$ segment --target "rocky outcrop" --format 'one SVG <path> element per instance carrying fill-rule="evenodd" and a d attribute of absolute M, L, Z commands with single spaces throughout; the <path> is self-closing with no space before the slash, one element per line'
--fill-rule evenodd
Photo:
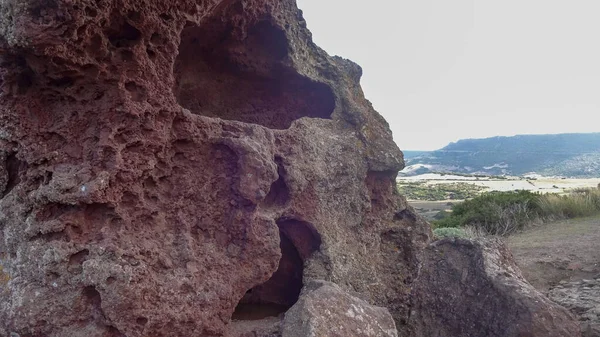
<path fill-rule="evenodd" d="M 548 292 L 548 297 L 552 300 L 568 309 L 579 318 L 583 337 L 600 337 L 600 274 L 594 279 L 587 279 L 571 282 L 563 281 Z"/>
<path fill-rule="evenodd" d="M 353 336 L 358 337 L 397 337 L 397 331 L 393 320 L 389 312 L 384 308 L 371 306 L 364 301 L 345 293 L 335 284 L 324 282 L 314 282 L 307 285 L 297 303 L 285 314 L 282 337 L 326 336 L 335 337 Z"/>
<path fill-rule="evenodd" d="M 445 239 L 432 243 L 425 251 L 421 273 L 414 289 L 411 322 L 415 336 L 495 336 L 502 337 L 519 336 L 559 337 L 581 336 L 579 326 L 568 312 L 548 299 L 526 282 L 505 245 L 500 240 L 489 240 L 478 242 L 461 239 Z"/>
<path fill-rule="evenodd" d="M 395 176 L 404 165 L 401 151 L 394 145 L 387 123 L 364 98 L 359 83 L 362 69 L 346 59 L 331 57 L 314 45 L 294 0 L 80 0 L 6 0 L 0 2 L 0 318 L 0 336 L 96 337 L 179 336 L 275 336 L 286 327 L 277 316 L 293 323 L 304 317 L 321 331 L 332 331 L 314 311 L 325 306 L 321 297 L 330 298 L 336 309 L 363 308 L 367 316 L 335 312 L 345 328 L 382 327 L 383 335 L 393 335 L 391 322 L 385 311 L 368 305 L 387 307 L 401 336 L 423 331 L 425 321 L 436 331 L 453 331 L 458 322 L 433 320 L 422 305 L 442 306 L 426 293 L 429 286 L 441 295 L 444 289 L 426 275 L 444 275 L 429 256 L 419 277 L 422 253 L 430 241 L 431 230 L 395 191 Z M 571 323 L 546 302 L 537 305 L 523 300 L 519 312 L 528 313 L 528 304 L 541 315 L 566 324 L 556 331 L 570 331 Z M 313 279 L 336 283 L 318 288 L 298 302 L 301 292 Z M 465 266 L 478 267 L 479 255 L 466 255 Z M 477 280 L 498 286 L 503 282 L 481 275 Z M 474 299 L 482 311 L 493 309 L 484 302 Z M 464 333 L 474 336 L 480 325 L 476 325 Z M 416 309 L 411 311 L 411 291 Z M 480 313 L 471 311 L 471 322 Z M 448 284 L 459 281 L 446 276 Z"/>
<path fill-rule="evenodd" d="M 311 280 L 304 287 L 297 302 L 284 314 L 274 317 L 258 318 L 254 320 L 243 320 L 237 319 L 227 326 L 225 337 L 295 337 L 316 336 L 343 337 L 347 336 L 364 337 L 394 337 L 398 336 L 394 320 L 387 309 L 374 306 L 344 291 L 340 287 L 333 283 L 320 280 Z"/>
<path fill-rule="evenodd" d="M 403 166 L 402 154 L 394 144 L 387 124 L 363 97 L 359 84 L 361 69 L 349 60 L 329 56 L 313 44 L 301 14 L 293 1 L 266 0 L 176 1 L 83 0 L 8 0 L 0 3 L 0 29 L 2 54 L 0 112 L 0 263 L 7 278 L 0 294 L 0 335 L 43 336 L 220 336 L 234 315 L 245 312 L 282 313 L 295 303 L 305 280 L 326 279 L 374 304 L 389 307 L 398 323 L 407 321 L 410 281 L 416 276 L 419 249 L 429 242 L 430 231 L 426 223 L 418 221 L 394 188 L 395 173 Z"/>

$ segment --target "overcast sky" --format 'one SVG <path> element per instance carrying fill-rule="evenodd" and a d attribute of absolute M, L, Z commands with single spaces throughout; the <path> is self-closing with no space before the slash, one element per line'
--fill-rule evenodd
<path fill-rule="evenodd" d="M 342 56 L 361 64 L 364 74 L 361 82 L 367 97 L 390 124 L 396 141 L 402 150 L 433 150 L 462 138 L 479 138 L 502 135 L 600 131 L 600 0 L 372 0 L 368 1 L 330 0 L 297 0 L 317 44 L 330 54 Z"/>

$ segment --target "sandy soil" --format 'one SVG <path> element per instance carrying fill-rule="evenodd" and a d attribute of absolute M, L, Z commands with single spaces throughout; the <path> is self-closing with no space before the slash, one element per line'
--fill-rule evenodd
<path fill-rule="evenodd" d="M 497 179 L 489 177 L 482 178 L 457 176 L 453 175 L 427 174 L 409 177 L 399 177 L 397 181 L 410 182 L 424 182 L 429 185 L 455 183 L 459 182 L 470 183 L 479 186 L 487 187 L 489 191 L 509 191 L 519 189 L 542 192 L 543 193 L 564 193 L 571 189 L 578 188 L 597 187 L 600 182 L 600 178 L 582 179 L 567 179 L 547 177 L 540 177 L 534 180 L 519 178 Z"/>
<path fill-rule="evenodd" d="M 571 282 L 583 279 L 592 279 L 600 277 L 600 216 L 565 220 L 553 222 L 537 226 L 507 238 L 507 243 L 511 250 L 526 279 L 539 290 L 545 292 L 562 281 Z"/>
<path fill-rule="evenodd" d="M 597 187 L 600 182 L 600 179 L 566 179 L 544 178 L 543 179 L 533 180 L 504 180 L 472 181 L 467 182 L 475 185 L 487 187 L 491 191 L 509 191 L 518 189 L 521 190 L 528 190 L 533 192 L 552 193 L 563 193 L 575 188 L 580 188 Z M 446 183 L 456 182 L 449 180 L 442 181 L 428 181 L 427 184 Z"/>

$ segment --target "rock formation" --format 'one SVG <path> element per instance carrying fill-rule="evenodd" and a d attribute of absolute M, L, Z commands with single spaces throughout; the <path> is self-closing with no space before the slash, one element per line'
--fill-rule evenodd
<path fill-rule="evenodd" d="M 402 155 L 393 142 L 386 123 L 363 97 L 359 85 L 361 69 L 349 61 L 328 55 L 314 45 L 300 13 L 292 1 L 152 1 L 100 0 L 96 1 L 34 0 L 1 3 L 3 47 L 1 114 L 2 159 L 2 264 L 9 279 L 0 299 L 2 329 L 23 335 L 86 336 L 220 336 L 239 304 L 285 311 L 297 300 L 304 278 L 329 280 L 377 304 L 389 306 L 398 318 L 407 316 L 408 283 L 415 273 L 416 251 L 429 240 L 429 230 L 424 223 L 416 223 L 405 203 L 394 193 L 394 176 L 403 164 Z"/>
<path fill-rule="evenodd" d="M 371 306 L 366 302 L 346 294 L 335 284 L 324 282 L 313 282 L 306 285 L 301 296 L 296 304 L 287 311 L 283 324 L 282 335 L 288 337 L 320 336 L 339 337 L 353 336 L 358 337 L 378 336 L 383 337 L 397 337 L 397 330 L 390 313 L 384 308 Z"/>
<path fill-rule="evenodd" d="M 412 309 L 411 322 L 416 336 L 483 336 L 496 337 L 529 336 L 563 337 L 580 335 L 580 328 L 571 315 L 563 308 L 553 303 L 525 281 L 506 246 L 498 240 L 484 240 L 480 242 L 458 239 L 445 239 L 432 243 L 425 251 L 419 280 L 415 285 Z"/>
<path fill-rule="evenodd" d="M 220 336 L 232 331 L 231 322 L 277 316 L 297 302 L 303 286 L 313 279 L 334 282 L 351 299 L 385 307 L 391 312 L 400 335 L 410 335 L 411 289 L 418 283 L 420 256 L 430 241 L 430 229 L 395 191 L 395 175 L 403 166 L 402 154 L 393 142 L 387 123 L 364 98 L 359 85 L 361 67 L 339 57 L 331 57 L 313 44 L 302 15 L 292 0 L 5 0 L 0 3 L 1 96 L 0 109 L 0 336 L 105 336 Z M 279 334 L 280 321 L 267 318 L 268 323 L 248 333 Z"/>
<path fill-rule="evenodd" d="M 597 275 L 595 279 L 586 279 L 571 282 L 563 281 L 548 292 L 548 297 L 557 303 L 565 307 L 578 317 L 581 325 L 581 329 L 584 337 L 600 337 L 600 275 Z"/>

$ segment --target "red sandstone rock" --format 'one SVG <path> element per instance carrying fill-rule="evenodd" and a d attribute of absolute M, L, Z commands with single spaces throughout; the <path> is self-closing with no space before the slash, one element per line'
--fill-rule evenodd
<path fill-rule="evenodd" d="M 2 47 L 2 89 L 0 117 L 1 263 L 10 279 L 0 294 L 0 331 L 28 336 L 220 336 L 241 300 L 243 305 L 288 308 L 296 301 L 303 279 L 328 279 L 380 305 L 390 305 L 398 320 L 407 315 L 407 281 L 416 273 L 416 253 L 429 241 L 429 227 L 396 214 L 412 214 L 394 190 L 394 177 L 403 164 L 402 154 L 394 144 L 388 126 L 363 97 L 359 84 L 361 69 L 350 61 L 328 55 L 314 45 L 294 1 L 248 0 L 239 1 L 11 0 L 0 3 Z"/>
<path fill-rule="evenodd" d="M 411 288 L 417 287 L 423 249 L 429 244 L 431 233 L 428 224 L 419 219 L 394 188 L 397 171 L 403 167 L 402 154 L 394 144 L 387 123 L 364 98 L 359 83 L 361 68 L 346 59 L 331 57 L 314 45 L 301 13 L 292 0 L 7 0 L 0 2 L 0 267 L 0 336 L 57 337 L 220 336 L 233 330 L 230 321 L 281 314 L 295 302 L 303 284 L 316 279 L 331 281 L 353 296 L 390 310 L 401 336 L 410 334 Z M 276 318 L 272 324 L 258 329 L 270 333 L 278 329 Z"/>
<path fill-rule="evenodd" d="M 282 330 L 282 337 L 326 336 L 333 337 L 344 337 L 348 336 L 363 337 L 398 337 L 397 331 L 393 320 L 387 309 L 370 305 L 364 301 L 344 293 L 337 285 L 326 282 L 314 282 L 307 285 L 297 303 L 286 313 Z"/>

